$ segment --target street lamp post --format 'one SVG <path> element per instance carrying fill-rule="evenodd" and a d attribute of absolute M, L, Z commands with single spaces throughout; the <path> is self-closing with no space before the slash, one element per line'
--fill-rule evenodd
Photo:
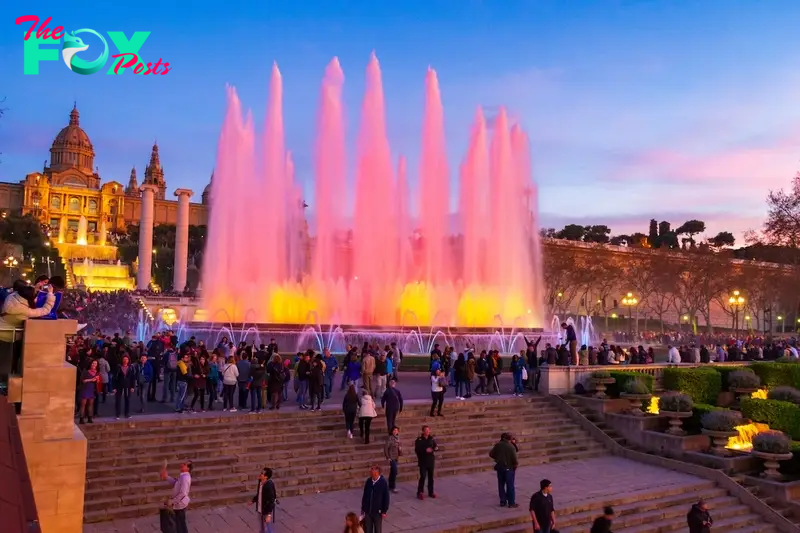
<path fill-rule="evenodd" d="M 783 316 L 782 315 L 778 315 L 777 318 L 778 322 L 780 322 L 781 326 L 781 333 L 784 334 L 785 332 L 785 324 L 783 320 Z"/>
<path fill-rule="evenodd" d="M 733 313 L 735 335 L 738 339 L 739 327 L 739 319 L 738 321 L 739 310 L 744 307 L 745 300 L 738 290 L 734 290 L 728 301 L 731 306 Z"/>
<path fill-rule="evenodd" d="M 625 297 L 623 297 L 621 301 L 623 305 L 628 307 L 629 313 L 628 312 L 629 324 L 629 335 L 633 334 L 632 333 L 632 307 L 636 305 L 638 301 L 634 296 L 632 292 L 628 292 Z"/>
<path fill-rule="evenodd" d="M 12 256 L 8 256 L 3 262 L 3 263 L 9 270 L 9 276 L 12 277 L 13 268 L 14 269 L 18 266 L 19 262 L 16 258 Z"/>

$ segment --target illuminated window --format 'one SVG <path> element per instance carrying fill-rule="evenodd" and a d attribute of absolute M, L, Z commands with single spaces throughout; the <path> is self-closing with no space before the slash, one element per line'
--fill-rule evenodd
<path fill-rule="evenodd" d="M 98 210 L 98 202 L 95 200 L 91 200 L 91 198 L 88 202 L 88 210 L 90 214 L 97 214 Z"/>
<path fill-rule="evenodd" d="M 69 211 L 72 212 L 80 212 L 80 200 L 77 198 L 73 197 L 69 199 Z"/>
<path fill-rule="evenodd" d="M 62 209 L 61 208 L 61 197 L 55 195 L 51 197 L 51 209 L 58 210 Z"/>

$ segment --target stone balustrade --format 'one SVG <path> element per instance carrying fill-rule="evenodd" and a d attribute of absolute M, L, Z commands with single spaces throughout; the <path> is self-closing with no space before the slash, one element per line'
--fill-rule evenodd
<path fill-rule="evenodd" d="M 669 368 L 693 368 L 705 365 L 703 364 L 683 363 L 679 364 L 650 364 L 638 365 L 634 364 L 612 365 L 578 366 L 546 366 L 541 368 L 540 392 L 551 394 L 565 394 L 574 393 L 576 384 L 580 384 L 588 390 L 592 390 L 590 379 L 593 373 L 598 370 L 640 372 L 654 377 L 656 389 L 660 387 L 664 369 Z M 726 362 L 724 363 L 714 363 L 715 365 L 728 366 L 744 366 L 749 362 Z"/>

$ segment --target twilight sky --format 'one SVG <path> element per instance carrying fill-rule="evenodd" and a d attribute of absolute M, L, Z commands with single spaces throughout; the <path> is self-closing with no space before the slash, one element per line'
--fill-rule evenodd
<path fill-rule="evenodd" d="M 344 70 L 349 138 L 355 138 L 366 63 L 373 48 L 382 64 L 392 153 L 408 155 L 410 174 L 414 173 L 419 147 L 425 70 L 430 65 L 437 70 L 444 102 L 451 171 L 454 175 L 465 148 L 475 107 L 505 105 L 530 134 L 543 226 L 562 226 L 566 223 L 606 223 L 617 233 L 646 231 L 650 217 L 680 223 L 692 217 L 707 221 L 710 233 L 728 229 L 736 234 L 761 225 L 768 189 L 789 186 L 800 152 L 800 80 L 796 23 L 800 15 L 800 3 L 789 0 L 756 1 L 512 0 L 305 0 L 158 2 L 143 0 L 132 4 L 5 1 L 0 39 L 0 97 L 5 96 L 6 114 L 0 121 L 0 181 L 17 181 L 42 168 L 54 135 L 66 124 L 73 100 L 77 100 L 82 125 L 95 145 L 101 178 L 126 183 L 133 164 L 141 177 L 154 139 L 158 139 L 169 188 L 190 187 L 200 196 L 214 165 L 217 138 L 224 111 L 225 83 L 235 85 L 245 106 L 251 107 L 259 125 L 263 119 L 271 63 L 277 61 L 283 74 L 287 146 L 294 153 L 298 176 L 311 191 L 313 143 L 320 82 L 326 63 L 337 54 Z M 169 60 L 173 70 L 164 76 L 77 75 L 60 62 L 41 62 L 40 75 L 23 75 L 23 27 L 13 25 L 20 15 L 53 16 L 52 27 L 151 32 L 140 53 L 146 61 Z"/>

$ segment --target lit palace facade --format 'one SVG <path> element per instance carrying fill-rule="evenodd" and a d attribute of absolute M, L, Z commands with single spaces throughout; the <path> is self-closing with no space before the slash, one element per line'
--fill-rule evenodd
<path fill-rule="evenodd" d="M 32 214 L 57 233 L 62 219 L 66 219 L 65 243 L 72 243 L 76 241 L 80 217 L 87 218 L 87 244 L 97 244 L 103 220 L 108 231 L 124 231 L 129 224 L 139 225 L 142 197 L 141 186 L 150 185 L 155 187 L 153 216 L 155 224 L 177 224 L 178 201 L 168 198 L 164 170 L 159 159 L 159 147 L 154 143 L 141 185 L 137 180 L 136 169 L 132 169 L 126 186 L 114 180 L 103 183 L 94 162 L 95 152 L 88 135 L 80 126 L 78 109 L 74 107 L 69 115 L 69 123 L 56 136 L 50 149 L 50 162 L 46 162 L 42 171 L 30 173 L 19 183 L 0 182 L 0 210 L 12 213 Z M 203 225 L 207 223 L 209 187 L 202 194 L 202 203 L 189 203 L 189 225 Z"/>

